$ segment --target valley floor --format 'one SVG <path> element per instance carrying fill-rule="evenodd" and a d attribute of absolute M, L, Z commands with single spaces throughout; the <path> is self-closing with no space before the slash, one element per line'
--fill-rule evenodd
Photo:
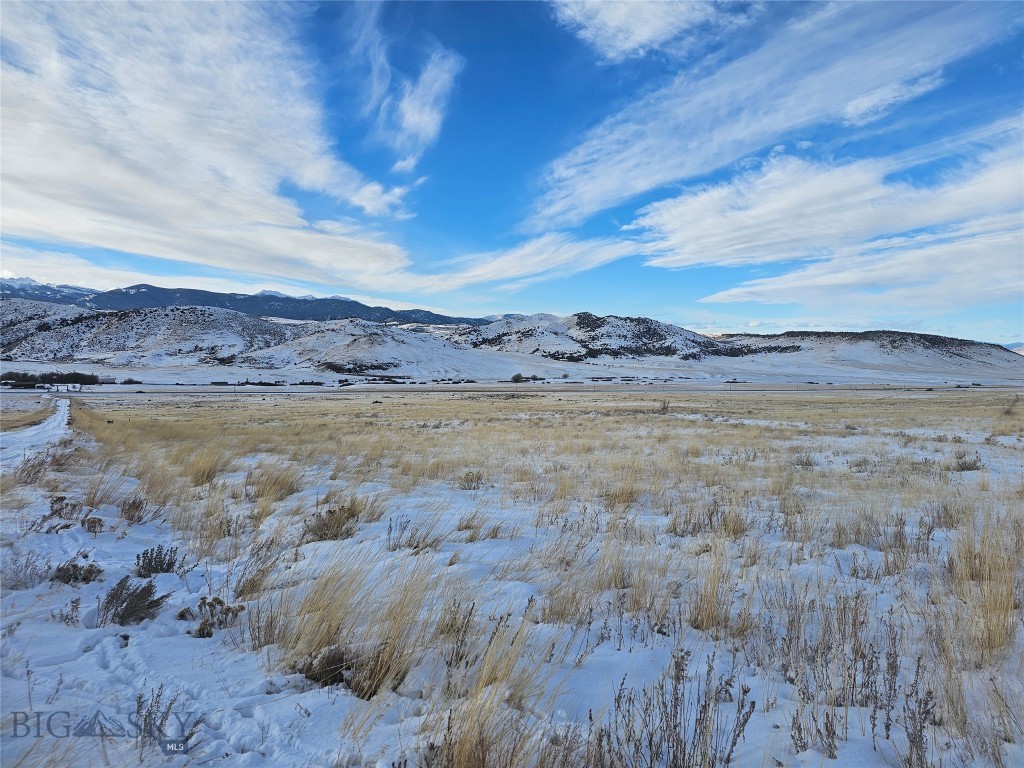
<path fill-rule="evenodd" d="M 429 392 L 402 389 L 182 394 L 171 387 L 60 397 L 52 416 L 36 427 L 3 431 L 0 757 L 5 765 L 470 766 L 976 766 L 1024 764 L 1024 402 L 1014 389 L 710 391 L 602 387 L 595 390 L 541 389 Z"/>

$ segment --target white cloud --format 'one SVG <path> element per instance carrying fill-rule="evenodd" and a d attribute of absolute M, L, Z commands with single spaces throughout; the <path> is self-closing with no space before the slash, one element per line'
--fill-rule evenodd
<path fill-rule="evenodd" d="M 427 56 L 418 77 L 409 78 L 395 68 L 390 59 L 389 42 L 383 30 L 381 18 L 384 5 L 379 2 L 359 2 L 346 9 L 347 40 L 352 57 L 363 64 L 365 76 L 363 116 L 375 119 L 377 138 L 399 156 L 391 170 L 398 172 L 412 172 L 424 153 L 438 138 L 458 76 L 465 63 L 460 55 L 435 43 Z"/>
<path fill-rule="evenodd" d="M 333 291 L 320 290 L 307 284 L 270 280 L 261 275 L 251 275 L 236 271 L 233 277 L 206 277 L 187 274 L 170 275 L 147 271 L 143 268 L 128 268 L 110 267 L 94 264 L 77 255 L 51 249 L 41 250 L 3 242 L 1 252 L 5 267 L 0 270 L 0 278 L 29 277 L 42 283 L 75 285 L 100 290 L 108 290 L 143 283 L 168 288 L 179 287 L 229 293 L 255 293 L 266 290 L 275 291 L 291 296 L 315 295 L 319 297 L 338 295 Z M 461 314 L 449 308 L 373 295 L 346 293 L 344 297 L 372 306 L 383 306 L 397 310 L 420 309 L 453 316 Z"/>
<path fill-rule="evenodd" d="M 209 291 L 254 293 L 263 290 L 274 290 L 291 294 L 297 293 L 294 285 L 257 276 L 240 275 L 237 279 L 216 278 L 187 275 L 175 276 L 155 274 L 142 270 L 96 265 L 77 255 L 51 249 L 41 250 L 3 243 L 2 254 L 5 267 L 2 271 L 2 277 L 28 277 L 43 283 L 75 285 L 100 290 L 108 290 L 143 283 L 167 287 L 184 287 Z"/>
<path fill-rule="evenodd" d="M 868 248 L 878 239 L 925 229 L 964 227 L 971 222 L 996 222 L 1019 211 L 1024 203 L 1024 181 L 1020 172 L 1022 156 L 1014 144 L 987 154 L 935 186 L 917 187 L 885 179 L 899 168 L 886 161 L 871 159 L 838 165 L 815 163 L 788 156 L 769 158 L 760 169 L 742 174 L 727 183 L 701 188 L 643 208 L 630 228 L 644 231 L 652 247 L 662 253 L 647 262 L 653 266 L 682 267 L 701 265 L 730 266 L 771 263 L 829 257 L 852 248 Z"/>
<path fill-rule="evenodd" d="M 531 282 L 574 274 L 623 258 L 635 255 L 646 250 L 633 241 L 624 239 L 597 238 L 580 240 L 562 233 L 549 233 L 527 241 L 510 249 L 466 256 L 449 262 L 458 269 L 430 278 L 439 287 L 456 288 L 475 283 L 517 281 L 510 289 L 517 289 Z"/>
<path fill-rule="evenodd" d="M 456 79 L 463 66 L 463 59 L 455 53 L 443 48 L 438 48 L 431 54 L 416 81 L 403 81 L 401 98 L 389 104 L 385 110 L 389 144 L 403 156 L 394 166 L 395 171 L 413 171 L 426 148 L 435 142 L 439 134 Z"/>
<path fill-rule="evenodd" d="M 301 9 L 240 3 L 152 4 L 3 4 L 3 228 L 5 235 L 50 242 L 70 243 L 235 269 L 238 265 L 279 278 L 372 286 L 376 274 L 403 268 L 409 261 L 403 250 L 353 222 L 306 222 L 292 200 L 278 193 L 282 182 L 323 194 L 379 215 L 399 208 L 404 190 L 371 182 L 337 156 L 323 130 L 323 110 L 312 94 L 311 71 L 288 30 Z"/>
<path fill-rule="evenodd" d="M 380 17 L 383 7 L 383 3 L 373 2 L 352 3 L 347 9 L 346 23 L 350 33 L 351 52 L 353 56 L 364 61 L 368 70 L 365 85 L 365 103 L 363 109 L 363 115 L 371 115 L 377 112 L 388 94 L 392 76 L 392 71 L 388 56 L 388 44 L 380 25 Z"/>
<path fill-rule="evenodd" d="M 667 1 L 657 2 L 630 0 L 607 0 L 600 2 L 581 0 L 559 0 L 553 4 L 558 22 L 590 45 L 605 59 L 613 62 L 642 55 L 675 39 L 685 32 L 694 28 L 723 22 L 729 15 L 712 2 Z"/>
<path fill-rule="evenodd" d="M 581 240 L 562 233 L 544 235 L 506 249 L 468 255 L 448 260 L 447 271 L 423 273 L 397 268 L 347 276 L 343 284 L 367 291 L 423 295 L 451 293 L 473 285 L 498 284 L 498 290 L 513 291 L 535 282 L 578 273 L 623 258 L 651 252 L 649 248 L 632 240 L 601 238 Z M 290 293 L 325 293 L 309 288 L 308 283 L 338 285 L 336 281 L 317 279 L 318 271 L 283 264 L 280 269 L 269 269 L 263 262 L 239 260 L 216 265 L 232 271 L 234 278 L 193 277 L 185 274 L 170 277 L 147 272 L 145 268 L 112 268 L 94 264 L 85 258 L 62 251 L 57 247 L 41 248 L 4 242 L 1 249 L 4 270 L 12 276 L 26 276 L 45 282 L 73 283 L 107 289 L 145 281 L 166 286 L 170 282 L 214 290 L 250 292 L 267 289 Z M 361 301 L 367 300 L 397 308 L 409 308 L 412 304 L 381 297 L 375 298 L 345 290 L 345 295 Z M 250 267 L 252 271 L 238 270 L 240 263 Z M 215 260 L 204 260 L 201 265 L 216 264 Z M 430 308 L 420 300 L 414 306 Z"/>
<path fill-rule="evenodd" d="M 882 5 L 853 3 L 844 5 L 814 6 L 809 16 L 780 29 L 758 49 L 730 61 L 705 76 L 682 72 L 666 85 L 639 98 L 588 132 L 577 146 L 551 163 L 545 174 L 546 191 L 537 202 L 530 226 L 537 230 L 581 222 L 593 214 L 679 180 L 705 174 L 778 142 L 779 138 L 794 130 L 831 122 L 877 119 L 885 110 L 938 85 L 941 68 L 1003 36 L 1019 22 L 1019 11 L 1012 4 L 924 5 L 896 3 Z"/>
<path fill-rule="evenodd" d="M 861 125 L 874 121 L 901 103 L 909 101 L 938 88 L 944 83 L 940 73 L 936 72 L 914 79 L 888 83 L 849 102 L 843 111 L 843 115 L 850 124 Z"/>
<path fill-rule="evenodd" d="M 705 302 L 797 303 L 806 308 L 857 317 L 867 311 L 874 316 L 885 310 L 891 316 L 934 316 L 990 303 L 1024 300 L 1024 182 L 1019 130 L 1001 147 L 986 152 L 930 187 L 916 186 L 887 179 L 901 169 L 890 160 L 864 160 L 838 165 L 810 162 L 787 156 L 772 157 L 761 168 L 719 185 L 703 187 L 644 208 L 631 228 L 642 230 L 653 248 L 662 252 L 647 263 L 659 267 L 727 266 L 784 264 L 784 274 L 752 280 L 701 299 Z"/>
<path fill-rule="evenodd" d="M 993 303 L 1024 303 L 1024 233 L 1019 226 L 1020 215 L 984 222 L 990 231 L 957 228 L 945 233 L 942 241 L 918 243 L 916 238 L 894 238 L 877 250 L 845 253 L 776 277 L 755 280 L 701 299 L 706 302 L 726 302 L 797 303 L 810 309 L 840 311 L 853 315 L 869 312 L 903 319 L 942 316 Z"/>

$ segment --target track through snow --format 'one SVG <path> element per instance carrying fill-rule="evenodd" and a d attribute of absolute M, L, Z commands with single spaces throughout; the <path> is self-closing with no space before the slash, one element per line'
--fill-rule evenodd
<path fill-rule="evenodd" d="M 69 402 L 65 397 L 57 400 L 57 410 L 43 422 L 23 429 L 0 433 L 0 471 L 6 473 L 12 471 L 26 459 L 46 449 L 49 445 L 58 441 L 68 433 Z"/>

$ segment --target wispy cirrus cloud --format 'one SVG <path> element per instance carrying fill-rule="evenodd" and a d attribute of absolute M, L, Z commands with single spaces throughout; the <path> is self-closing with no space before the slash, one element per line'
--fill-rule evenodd
<path fill-rule="evenodd" d="M 378 139 L 400 156 L 393 166 L 394 171 L 405 172 L 413 171 L 424 153 L 438 138 L 459 75 L 465 62 L 459 54 L 436 43 L 430 45 L 422 68 L 416 77 L 408 77 L 396 69 L 390 60 L 388 40 L 383 30 L 381 19 L 383 4 L 374 2 L 356 3 L 348 10 L 350 21 L 349 41 L 353 58 L 362 60 L 366 74 L 363 114 L 375 120 Z"/>
<path fill-rule="evenodd" d="M 883 115 L 894 107 L 904 102 L 910 101 L 939 87 L 944 83 L 940 72 L 931 72 L 914 79 L 889 83 L 854 99 L 847 104 L 843 112 L 843 116 L 847 122 L 853 125 L 863 125 L 871 122 Z"/>
<path fill-rule="evenodd" d="M 808 16 L 787 22 L 758 49 L 731 60 L 709 74 L 695 77 L 686 71 L 612 115 L 582 137 L 578 145 L 552 162 L 544 173 L 544 191 L 527 225 L 537 230 L 579 224 L 596 213 L 675 182 L 714 171 L 772 144 L 794 130 L 829 123 L 866 122 L 940 85 L 942 68 L 1006 35 L 1019 24 L 1019 11 L 1011 4 L 923 5 L 895 3 L 878 6 L 853 3 L 845 5 L 814 6 Z"/>
<path fill-rule="evenodd" d="M 1019 129 L 1004 137 L 1003 144 L 977 154 L 957 171 L 948 171 L 936 184 L 923 186 L 895 180 L 903 169 L 891 159 L 867 159 L 839 164 L 809 161 L 788 155 L 775 155 L 758 168 L 721 184 L 698 188 L 643 208 L 633 225 L 662 253 L 648 260 L 648 265 L 672 268 L 703 266 L 785 265 L 782 275 L 751 280 L 701 299 L 705 302 L 797 303 L 815 309 L 855 305 L 934 314 L 985 303 L 1021 300 L 1024 281 L 1024 181 Z"/>
<path fill-rule="evenodd" d="M 855 249 L 774 277 L 752 280 L 704 298 L 704 302 L 756 302 L 764 304 L 796 304 L 823 313 L 841 306 L 850 315 L 861 313 L 882 314 L 903 321 L 954 314 L 974 307 L 1003 303 L 1024 304 L 1024 264 L 1019 256 L 1024 250 L 1024 238 L 1019 214 L 976 222 L 974 226 L 954 227 L 935 236 L 898 236 L 874 244 L 871 248 Z"/>
<path fill-rule="evenodd" d="M 585 0 L 557 0 L 552 6 L 558 22 L 596 50 L 603 59 L 613 62 L 644 55 L 650 51 L 665 46 L 690 31 L 734 24 L 745 18 L 727 4 L 701 1 L 679 1 L 651 2 L 631 0 L 607 0 L 603 2 L 589 2 Z"/>
<path fill-rule="evenodd" d="M 402 157 L 392 166 L 395 171 L 413 171 L 424 151 L 435 142 L 440 132 L 448 104 L 455 85 L 456 78 L 463 66 L 463 59 L 452 51 L 439 47 L 431 53 L 417 79 L 403 81 L 400 97 L 390 103 L 384 111 L 389 143 Z"/>
<path fill-rule="evenodd" d="M 547 233 L 507 249 L 470 255 L 451 260 L 448 265 L 455 268 L 429 278 L 429 285 L 436 290 L 442 288 L 460 288 L 467 285 L 482 283 L 504 283 L 505 290 L 516 290 L 532 282 L 579 273 L 620 259 L 651 251 L 648 246 L 626 238 L 579 238 L 563 233 Z"/>
<path fill-rule="evenodd" d="M 240 264 L 271 277 L 370 284 L 376 274 L 403 268 L 410 261 L 403 250 L 352 219 L 307 222 L 293 200 L 279 192 L 283 183 L 324 195 L 368 214 L 383 215 L 400 211 L 405 187 L 389 188 L 371 180 L 341 158 L 323 129 L 324 115 L 311 80 L 311 67 L 293 37 L 302 7 L 232 3 L 162 4 L 14 4 L 3 5 L 2 91 L 4 164 L 2 169 L 3 231 L 11 237 L 100 248 L 231 269 Z"/>
<path fill-rule="evenodd" d="M 364 116 L 374 116 L 388 95 L 392 77 L 392 70 L 388 54 L 389 43 L 382 30 L 380 19 L 383 8 L 382 2 L 359 2 L 351 5 L 347 10 L 348 42 L 351 56 L 364 65 L 366 75 L 363 86 L 363 103 L 362 112 Z"/>
<path fill-rule="evenodd" d="M 1024 157 L 1013 143 L 983 154 L 958 172 L 950 172 L 937 184 L 925 187 L 887 179 L 901 169 L 887 159 L 867 159 L 839 164 L 810 161 L 782 154 L 766 160 L 761 167 L 720 184 L 702 187 L 643 208 L 630 228 L 644 231 L 652 246 L 664 252 L 647 262 L 652 265 L 673 268 L 702 265 L 734 266 L 785 262 L 828 257 L 844 249 L 861 246 L 900 233 L 962 225 L 975 221 L 996 220 L 1019 211 L 1024 203 L 1024 179 L 1019 171 Z"/>
<path fill-rule="evenodd" d="M 56 248 L 32 248 L 5 242 L 2 249 L 4 267 L 2 271 L 4 277 L 29 277 L 43 283 L 75 285 L 98 290 L 108 290 L 140 283 L 154 284 L 163 287 L 177 287 L 181 285 L 197 289 L 225 292 L 255 292 L 266 290 L 296 293 L 294 284 L 240 272 L 228 277 L 211 277 L 193 274 L 171 275 L 140 269 L 139 265 L 127 266 L 112 266 L 96 264 L 78 255 Z"/>
<path fill-rule="evenodd" d="M 424 295 L 451 293 L 470 286 L 490 285 L 509 293 L 536 282 L 574 274 L 624 258 L 650 252 L 649 246 L 629 238 L 576 238 L 564 233 L 549 233 L 504 249 L 468 254 L 437 265 L 439 269 L 429 272 L 412 270 L 400 249 L 396 266 L 346 276 L 344 283 L 359 290 Z M 233 259 L 199 259 L 177 264 L 173 274 L 147 269 L 145 263 L 135 259 L 135 267 L 98 265 L 57 245 L 43 246 L 2 241 L 0 245 L 4 270 L 12 276 L 26 276 L 45 282 L 78 284 L 98 288 L 121 287 L 143 281 L 165 286 L 182 283 L 211 290 L 238 291 L 278 290 L 292 294 L 299 292 L 326 293 L 308 286 L 313 284 L 334 285 L 334 281 L 322 278 L 325 273 L 305 268 L 296 262 L 284 261 L 279 269 L 270 269 L 260 261 Z M 356 294 L 346 290 L 347 296 L 398 308 L 410 308 L 411 303 Z M 189 272 L 189 264 L 201 272 L 213 267 L 230 274 L 223 277 L 208 277 Z M 414 305 L 429 309 L 421 300 Z"/>

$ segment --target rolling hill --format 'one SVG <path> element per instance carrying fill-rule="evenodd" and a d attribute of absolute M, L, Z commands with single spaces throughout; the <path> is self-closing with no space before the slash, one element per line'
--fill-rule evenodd
<path fill-rule="evenodd" d="M 160 382 L 265 379 L 289 381 L 388 378 L 413 381 L 440 380 L 508 381 L 514 374 L 561 379 L 675 379 L 793 383 L 985 383 L 1024 384 L 1024 358 L 999 345 L 889 330 L 860 333 L 794 332 L 771 336 L 733 335 L 713 338 L 643 317 L 597 316 L 586 311 L 562 318 L 551 315 L 507 316 L 486 324 L 382 323 L 364 319 L 297 321 L 256 316 L 236 310 L 205 306 L 104 310 L 7 297 L 0 302 L 0 352 L 6 368 L 43 370 L 68 367 Z"/>

